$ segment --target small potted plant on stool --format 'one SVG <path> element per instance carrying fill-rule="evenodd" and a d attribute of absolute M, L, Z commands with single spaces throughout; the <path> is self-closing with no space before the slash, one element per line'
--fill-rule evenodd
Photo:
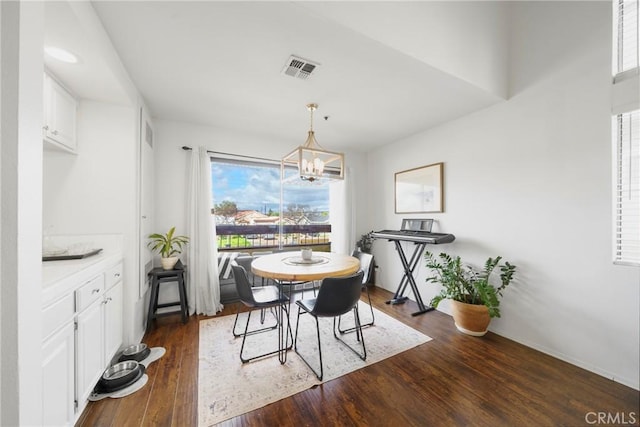
<path fill-rule="evenodd" d="M 189 242 L 189 237 L 182 235 L 175 235 L 175 227 L 173 227 L 165 234 L 154 233 L 147 236 L 151 239 L 147 246 L 153 251 L 159 253 L 161 257 L 161 262 L 163 270 L 172 270 L 178 261 L 178 256 L 182 251 L 185 245 Z"/>

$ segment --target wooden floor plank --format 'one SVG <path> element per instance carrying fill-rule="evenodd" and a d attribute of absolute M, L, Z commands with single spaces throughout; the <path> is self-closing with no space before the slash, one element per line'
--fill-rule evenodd
<path fill-rule="evenodd" d="M 222 426 L 303 426 L 307 425 L 404 426 L 444 425 L 451 426 L 587 426 L 587 412 L 607 412 L 613 414 L 635 414 L 636 426 L 640 424 L 640 392 L 491 333 L 482 338 L 470 337 L 458 332 L 449 316 L 436 311 L 412 317 L 417 307 L 412 301 L 399 305 L 384 304 L 392 294 L 379 288 L 371 288 L 372 304 L 383 312 L 432 337 L 433 341 L 298 394 L 221 423 Z M 192 316 L 187 324 L 182 324 L 178 315 L 156 319 L 143 341 L 150 346 L 161 346 L 167 349 L 165 356 L 149 367 L 149 385 L 128 397 L 90 403 L 76 426 L 159 426 L 174 427 L 197 426 L 197 413 L 199 320 L 206 317 Z M 229 304 L 220 315 L 235 314 L 236 304 Z"/>
<path fill-rule="evenodd" d="M 191 426 L 197 424 L 198 384 L 199 340 L 194 340 L 193 336 L 199 336 L 199 322 L 195 319 L 191 319 L 187 326 L 188 330 L 184 335 L 181 343 L 182 349 L 182 353 L 181 374 L 179 377 L 176 391 L 179 398 L 176 398 L 173 417 L 171 425 L 180 426 Z M 195 373 L 195 375 L 189 374 L 190 373 Z"/>

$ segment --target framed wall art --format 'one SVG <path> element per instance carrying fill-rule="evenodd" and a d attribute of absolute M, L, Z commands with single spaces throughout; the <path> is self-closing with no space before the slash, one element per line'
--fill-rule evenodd
<path fill-rule="evenodd" d="M 443 162 L 433 164 L 399 172 L 395 173 L 395 213 L 420 213 L 443 212 Z"/>

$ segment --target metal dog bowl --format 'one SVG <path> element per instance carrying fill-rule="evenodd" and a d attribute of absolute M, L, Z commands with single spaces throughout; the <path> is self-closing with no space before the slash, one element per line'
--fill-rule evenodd
<path fill-rule="evenodd" d="M 134 375 L 139 368 L 138 362 L 134 361 L 124 361 L 126 362 L 121 362 L 114 365 L 109 368 L 103 373 L 102 378 L 107 381 L 114 381 L 123 378 L 135 376 Z"/>
<path fill-rule="evenodd" d="M 139 379 L 144 370 L 144 366 L 139 364 L 137 361 L 124 361 L 116 364 L 105 370 L 98 383 L 98 387 L 101 391 L 110 392 L 119 390 L 131 384 Z"/>
<path fill-rule="evenodd" d="M 132 345 L 125 348 L 119 358 L 119 362 L 120 361 L 134 360 L 139 362 L 146 358 L 150 353 L 150 349 L 145 343 L 139 343 L 141 344 Z"/>

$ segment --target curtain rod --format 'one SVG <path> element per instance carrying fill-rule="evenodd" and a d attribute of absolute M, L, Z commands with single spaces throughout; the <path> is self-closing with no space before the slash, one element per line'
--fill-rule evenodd
<path fill-rule="evenodd" d="M 207 150 L 207 153 L 212 154 L 217 154 L 244 158 L 258 160 L 274 162 L 278 163 L 282 162 L 279 160 L 250 156 L 231 153 L 221 152 L 209 150 Z M 192 147 L 186 146 L 182 146 L 181 148 L 186 151 L 190 151 L 193 150 Z"/>

